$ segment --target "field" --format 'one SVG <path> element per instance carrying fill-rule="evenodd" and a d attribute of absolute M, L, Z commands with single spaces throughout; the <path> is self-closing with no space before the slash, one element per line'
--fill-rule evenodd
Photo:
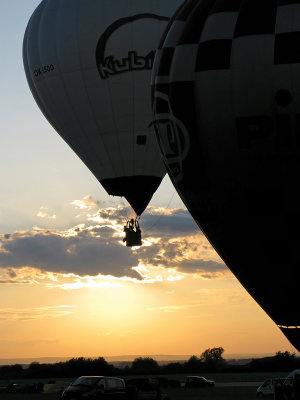
<path fill-rule="evenodd" d="M 177 389 L 168 389 L 162 392 L 167 394 L 171 400 L 206 400 L 210 399 L 217 400 L 254 400 L 256 397 L 256 387 L 250 386 L 236 387 L 231 386 L 227 387 L 217 387 L 209 389 L 208 388 L 196 389 L 183 389 L 185 388 Z"/>
<path fill-rule="evenodd" d="M 168 395 L 171 400 L 206 400 L 210 399 L 217 400 L 256 400 L 256 391 L 255 387 L 217 387 L 209 390 L 207 389 L 186 389 L 182 388 L 174 389 L 169 389 L 163 390 L 163 393 Z M 3 400 L 58 400 L 58 396 L 57 393 L 49 393 L 47 394 L 0 394 L 0 399 Z"/>
<path fill-rule="evenodd" d="M 215 380 L 216 384 L 215 388 L 188 388 L 180 387 L 176 388 L 170 387 L 162 388 L 162 393 L 168 396 L 172 400 L 206 400 L 210 399 L 217 400 L 252 400 L 256 399 L 256 389 L 258 385 L 268 378 L 285 377 L 287 373 L 243 373 L 231 374 L 222 373 L 218 374 L 205 374 L 205 378 Z M 0 393 L 0 400 L 58 400 L 59 396 L 58 389 L 67 385 L 67 380 L 62 381 L 56 379 L 56 384 L 52 385 L 46 384 L 45 389 L 48 393 L 34 394 L 28 394 Z M 174 375 L 162 376 L 166 378 L 177 380 L 184 382 L 186 375 Z M 0 386 L 5 386 L 8 382 L 0 381 Z M 30 381 L 18 381 L 18 383 L 25 383 L 30 384 Z"/>
<path fill-rule="evenodd" d="M 198 400 L 202 399 L 204 400 L 208 399 L 219 400 L 238 400 L 236 399 L 245 400 L 254 400 L 256 397 L 255 388 L 251 387 L 228 387 L 224 388 L 216 388 L 211 390 L 203 389 L 191 389 L 187 390 L 181 389 L 168 389 L 163 391 L 163 393 L 168 395 L 171 400 Z M 50 394 L 32 394 L 28 395 L 24 394 L 0 394 L 0 400 L 58 400 L 58 395 L 54 393 Z"/>

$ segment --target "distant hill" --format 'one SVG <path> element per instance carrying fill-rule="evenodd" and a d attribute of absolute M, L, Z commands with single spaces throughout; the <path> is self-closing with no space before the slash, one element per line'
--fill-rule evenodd
<path fill-rule="evenodd" d="M 134 359 L 140 357 L 148 357 L 152 358 L 157 361 L 160 365 L 168 363 L 177 362 L 183 362 L 188 360 L 192 355 L 190 355 L 129 355 L 107 356 L 103 356 L 105 360 L 109 363 L 116 365 L 124 365 L 127 361 L 129 365 Z M 74 357 L 71 356 L 69 357 L 51 357 L 29 358 L 0 358 L 0 365 L 10 365 L 19 364 L 25 366 L 30 364 L 33 362 L 37 362 L 41 364 L 50 364 L 67 361 Z M 244 364 L 248 362 L 254 358 L 259 358 L 271 356 L 274 356 L 274 354 L 268 354 L 224 354 L 224 358 L 229 362 L 240 364 Z M 96 357 L 89 357 L 92 358 L 98 358 Z M 198 356 L 198 354 L 194 354 Z"/>

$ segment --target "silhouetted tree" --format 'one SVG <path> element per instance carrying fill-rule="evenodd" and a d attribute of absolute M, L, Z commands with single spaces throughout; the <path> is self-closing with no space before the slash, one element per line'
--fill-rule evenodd
<path fill-rule="evenodd" d="M 38 378 L 51 377 L 56 375 L 56 371 L 55 364 L 41 364 L 37 362 L 32 362 L 29 366 L 27 370 L 24 371 L 26 375 L 27 378 Z"/>
<path fill-rule="evenodd" d="M 224 352 L 224 348 L 222 347 L 217 347 L 210 349 L 210 348 L 206 350 L 201 354 L 200 359 L 202 362 L 205 369 L 206 370 L 214 371 L 219 370 L 221 370 L 226 365 L 226 361 L 223 359 L 222 355 Z"/>
<path fill-rule="evenodd" d="M 169 363 L 164 365 L 160 367 L 160 372 L 163 373 L 169 374 L 176 373 L 180 373 L 185 371 L 184 364 L 185 363 L 176 362 L 172 362 L 174 363 Z"/>
<path fill-rule="evenodd" d="M 289 360 L 289 361 L 293 360 L 294 361 L 296 357 L 295 354 L 296 353 L 291 353 L 288 351 L 283 352 L 279 351 L 275 353 L 275 359 L 282 361 Z"/>
<path fill-rule="evenodd" d="M 2 366 L 0 369 L 0 377 L 5 379 L 13 377 L 17 378 L 21 378 L 23 375 L 24 371 L 22 366 L 18 364 L 13 364 L 15 365 L 10 365 Z"/>
<path fill-rule="evenodd" d="M 275 356 L 269 357 L 265 357 L 256 359 L 252 359 L 247 366 L 247 371 L 290 371 L 299 368 L 299 358 L 296 358 L 295 354 L 291 354 L 289 351 L 283 352 L 278 351 Z"/>
<path fill-rule="evenodd" d="M 184 368 L 186 372 L 200 372 L 202 369 L 202 361 L 196 356 L 194 355 L 189 358 L 189 360 L 185 363 L 184 364 Z"/>
<path fill-rule="evenodd" d="M 73 358 L 65 363 L 63 363 L 63 368 L 62 368 L 65 372 L 65 376 L 72 377 L 83 375 L 114 375 L 116 370 L 113 365 L 108 364 L 104 358 L 102 357 L 95 359 L 79 357 L 80 358 Z"/>
<path fill-rule="evenodd" d="M 284 370 L 294 369 L 296 362 L 296 358 L 295 353 L 291 353 L 287 351 L 283 352 L 279 351 L 275 354 L 274 361 L 274 365 L 278 368 Z"/>
<path fill-rule="evenodd" d="M 222 357 L 224 350 L 221 346 L 205 350 L 199 357 L 194 355 L 190 357 L 188 361 L 181 363 L 179 362 L 167 364 L 160 366 L 153 358 L 147 357 L 140 357 L 135 359 L 130 368 L 127 363 L 123 368 L 117 368 L 110 364 L 102 357 L 95 359 L 79 357 L 80 358 L 73 358 L 67 361 L 50 364 L 41 364 L 37 362 L 31 363 L 27 369 L 22 366 L 17 364 L 13 365 L 0 366 L 0 379 L 31 378 L 75 378 L 82 375 L 108 375 L 112 376 L 121 375 L 126 376 L 134 374 L 152 374 L 159 373 L 163 374 L 178 373 L 209 372 L 217 371 L 232 372 L 283 371 L 291 371 L 294 369 L 300 369 L 300 358 L 293 353 L 279 351 L 273 356 L 253 359 L 248 363 L 243 365 L 227 363 Z"/>
<path fill-rule="evenodd" d="M 114 375 L 116 372 L 116 368 L 112 365 L 107 363 L 107 361 L 102 357 L 100 357 L 92 361 L 93 369 L 93 374 L 98 375 Z"/>
<path fill-rule="evenodd" d="M 139 357 L 134 360 L 132 364 L 131 368 L 134 372 L 139 374 L 148 373 L 153 373 L 158 371 L 159 367 L 158 363 L 152 358 L 148 357 Z"/>

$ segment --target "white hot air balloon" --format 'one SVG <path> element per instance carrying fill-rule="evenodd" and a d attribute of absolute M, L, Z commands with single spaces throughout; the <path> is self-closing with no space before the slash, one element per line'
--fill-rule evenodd
<path fill-rule="evenodd" d="M 29 85 L 35 100 L 49 122 L 88 167 L 110 195 L 125 196 L 138 216 L 143 212 L 166 172 L 160 154 L 152 125 L 152 116 L 150 100 L 150 88 L 151 72 L 155 52 L 161 35 L 170 17 L 182 0 L 130 0 L 43 0 L 33 14 L 26 29 L 23 46 L 24 67 Z"/>

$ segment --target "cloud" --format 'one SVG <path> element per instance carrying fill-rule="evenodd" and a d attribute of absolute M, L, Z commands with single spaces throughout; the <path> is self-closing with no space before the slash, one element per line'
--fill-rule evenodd
<path fill-rule="evenodd" d="M 141 220 L 141 225 L 144 243 L 142 247 L 129 249 L 122 243 L 123 233 L 123 226 L 126 221 L 125 215 L 129 215 L 129 208 L 121 207 L 100 208 L 96 213 L 90 214 L 91 208 L 96 206 L 98 202 L 94 200 L 89 195 L 80 200 L 75 200 L 72 204 L 84 210 L 82 216 L 81 223 L 66 230 L 50 229 L 36 227 L 23 231 L 19 231 L 9 234 L 0 234 L 0 267 L 4 271 L 0 276 L 0 283 L 35 283 L 37 279 L 44 279 L 54 284 L 55 279 L 59 281 L 58 275 L 72 277 L 64 288 L 73 288 L 86 287 L 93 284 L 98 287 L 107 287 L 116 283 L 109 282 L 102 277 L 129 279 L 134 281 L 153 282 L 160 280 L 179 280 L 186 274 L 195 274 L 204 279 L 213 279 L 225 276 L 228 270 L 196 225 L 186 210 L 180 208 L 170 209 L 149 207 Z M 94 284 L 87 277 L 94 277 Z M 41 271 L 39 276 L 36 271 Z"/>
<path fill-rule="evenodd" d="M 37 216 L 41 218 L 56 219 L 56 215 L 55 214 L 51 215 L 49 215 L 47 209 L 48 211 L 48 207 L 46 206 L 41 206 L 38 211 Z"/>
<path fill-rule="evenodd" d="M 43 229 L 35 231 L 17 232 L 11 235 L 9 239 L 2 239 L 2 246 L 5 251 L 0 253 L 0 265 L 4 268 L 17 268 L 28 266 L 46 271 L 65 273 L 74 273 L 80 275 L 97 275 L 101 272 L 104 275 L 140 277 L 131 267 L 139 264 L 137 256 L 119 243 L 120 238 L 114 236 L 115 232 L 115 228 L 104 226 L 84 227 L 80 226 L 66 232 L 57 232 Z"/>
<path fill-rule="evenodd" d="M 140 250 L 143 262 L 147 265 L 158 266 L 163 266 L 166 268 L 174 268 L 178 271 L 187 274 L 196 274 L 204 279 L 208 279 L 223 278 L 228 275 L 229 270 L 200 231 L 196 234 L 190 235 L 191 236 L 186 235 L 182 237 L 175 237 L 170 239 L 166 238 L 162 238 L 151 246 L 147 247 L 142 247 Z"/>
<path fill-rule="evenodd" d="M 175 305 L 170 305 L 155 307 L 149 307 L 145 310 L 150 312 L 155 311 L 160 311 L 166 313 L 172 313 L 179 312 L 185 310 L 201 308 L 203 307 L 203 303 L 195 303 L 195 304 Z"/>
<path fill-rule="evenodd" d="M 4 346 L 13 346 L 13 348 L 18 347 L 28 347 L 31 349 L 36 346 L 43 345 L 51 345 L 55 344 L 57 345 L 59 344 L 59 340 L 55 339 L 45 340 L 40 339 L 28 340 L 24 340 L 20 339 L 16 340 L 8 340 L 2 339 L 0 343 Z M 28 359 L 26 358 L 24 362 L 25 363 L 26 362 L 27 364 Z M 18 360 L 19 363 L 19 357 L 16 361 Z"/>
<path fill-rule="evenodd" d="M 133 334 L 134 332 L 131 330 L 126 330 L 122 332 L 115 332 L 107 331 L 98 333 L 97 336 L 102 337 L 113 336 L 118 338 L 119 337 L 127 337 Z"/>
<path fill-rule="evenodd" d="M 13 321 L 30 320 L 34 320 L 48 318 L 56 318 L 65 316 L 73 314 L 72 308 L 75 306 L 67 305 L 56 305 L 58 306 L 53 306 L 30 308 L 18 309 L 4 308 L 0 309 L 0 320 Z"/>
<path fill-rule="evenodd" d="M 147 212 L 143 215 L 142 222 L 143 230 L 145 236 L 156 236 L 161 237 L 165 239 L 188 236 L 199 233 L 200 231 L 198 227 L 186 209 L 179 208 L 171 209 L 158 208 L 152 207 L 148 207 Z"/>
<path fill-rule="evenodd" d="M 14 284 L 42 284 L 46 287 L 51 288 L 56 287 L 65 290 L 76 290 L 84 288 L 111 289 L 110 288 L 122 287 L 125 282 L 130 282 L 134 284 L 148 284 L 156 282 L 169 281 L 174 281 L 182 279 L 183 275 L 174 270 L 166 269 L 162 267 L 155 267 L 138 265 L 138 267 L 133 267 L 137 274 L 138 278 L 124 277 L 117 277 L 110 275 L 105 275 L 99 274 L 94 276 L 88 275 L 81 276 L 73 273 L 64 273 L 44 271 L 30 267 L 14 268 L 10 268 L 10 271 L 13 270 L 14 276 L 10 277 L 7 269 L 0 268 L 0 283 L 13 285 Z"/>
<path fill-rule="evenodd" d="M 37 283 L 38 280 L 41 275 L 41 272 L 32 268 L 26 267 L 24 268 L 16 268 L 18 269 L 10 268 L 0 268 L 0 283 L 3 284 L 33 284 Z"/>
<path fill-rule="evenodd" d="M 98 206 L 99 205 L 99 201 L 95 200 L 93 200 L 91 195 L 88 195 L 79 200 L 75 200 L 71 202 L 71 204 L 80 209 L 90 209 Z"/>
<path fill-rule="evenodd" d="M 145 310 L 148 311 L 160 311 L 166 313 L 174 313 L 182 310 L 188 307 L 186 306 L 175 306 L 170 305 L 170 306 L 151 307 L 149 307 Z"/>

